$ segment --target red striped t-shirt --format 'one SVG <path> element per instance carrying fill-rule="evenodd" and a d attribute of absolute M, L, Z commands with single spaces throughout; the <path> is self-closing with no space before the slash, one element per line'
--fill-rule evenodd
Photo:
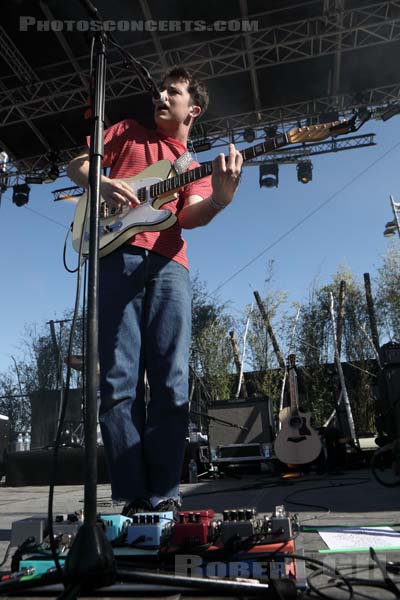
<path fill-rule="evenodd" d="M 135 176 L 152 164 L 163 159 L 167 159 L 173 163 L 178 157 L 186 151 L 186 147 L 176 139 L 165 136 L 153 130 L 148 130 L 132 119 L 125 119 L 106 130 L 104 136 L 104 154 L 103 167 L 110 167 L 110 178 L 125 178 Z M 159 232 L 145 232 L 137 233 L 130 241 L 133 245 L 157 252 L 172 259 L 188 268 L 188 263 L 186 253 L 186 243 L 182 236 L 181 226 L 176 222 L 173 226 L 166 230 Z M 167 203 L 162 206 L 175 214 L 179 213 L 188 197 L 192 195 L 198 195 L 205 198 L 212 194 L 211 177 L 207 177 L 187 185 L 179 193 L 177 199 Z M 188 169 L 196 168 L 200 164 L 194 161 Z"/>

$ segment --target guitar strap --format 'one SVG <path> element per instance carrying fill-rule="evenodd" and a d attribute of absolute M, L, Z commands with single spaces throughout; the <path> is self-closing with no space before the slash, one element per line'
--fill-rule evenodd
<path fill-rule="evenodd" d="M 189 151 L 186 151 L 174 161 L 173 166 L 174 169 L 177 174 L 180 175 L 186 171 L 192 163 L 193 162 L 193 158 Z"/>

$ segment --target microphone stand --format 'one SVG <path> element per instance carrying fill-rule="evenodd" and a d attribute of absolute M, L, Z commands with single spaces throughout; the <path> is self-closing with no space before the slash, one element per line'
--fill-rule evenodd
<path fill-rule="evenodd" d="M 103 531 L 97 523 L 97 393 L 99 385 L 98 360 L 98 303 L 99 237 L 100 180 L 104 149 L 104 119 L 106 56 L 105 35 L 103 31 L 95 32 L 95 47 L 96 63 L 93 88 L 94 94 L 92 105 L 93 114 L 92 119 L 90 144 L 89 195 L 90 224 L 88 286 L 86 379 L 87 384 L 85 426 L 85 475 L 84 498 L 84 523 L 80 528 L 65 561 L 65 580 L 68 587 L 79 585 L 87 589 L 93 589 L 114 583 L 116 575 L 114 558 L 112 548 Z M 98 10 L 87 0 L 83 1 L 92 18 L 98 19 Z"/>
<path fill-rule="evenodd" d="M 98 359 L 98 294 L 100 185 L 102 162 L 104 155 L 104 117 L 106 69 L 106 37 L 103 29 L 94 35 L 96 63 L 93 90 L 91 134 L 90 141 L 89 196 L 89 251 L 88 264 L 87 355 L 85 374 L 87 385 L 85 423 L 85 475 L 84 498 L 84 521 L 78 532 L 65 561 L 65 581 L 70 591 L 77 586 L 83 589 L 92 589 L 112 585 L 116 580 L 116 567 L 112 547 L 97 521 L 97 394 L 99 386 Z M 147 91 L 156 99 L 160 99 L 160 92 L 146 68 L 128 52 L 123 50 L 109 33 L 107 40 L 121 51 L 125 59 L 125 67 L 130 65 L 138 75 Z M 97 8 L 88 0 L 80 0 L 91 18 L 98 22 L 103 20 Z"/>

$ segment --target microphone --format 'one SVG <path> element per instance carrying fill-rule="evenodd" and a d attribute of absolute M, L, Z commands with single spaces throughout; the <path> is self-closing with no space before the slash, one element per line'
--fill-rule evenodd
<path fill-rule="evenodd" d="M 159 101 L 165 102 L 166 100 L 166 91 L 164 90 L 161 92 L 155 84 L 154 89 L 151 93 L 152 93 L 152 101 L 155 106 Z"/>
<path fill-rule="evenodd" d="M 151 91 L 153 103 L 157 102 L 158 101 L 162 98 L 162 91 L 161 93 L 158 87 L 154 82 L 153 84 L 153 88 Z"/>

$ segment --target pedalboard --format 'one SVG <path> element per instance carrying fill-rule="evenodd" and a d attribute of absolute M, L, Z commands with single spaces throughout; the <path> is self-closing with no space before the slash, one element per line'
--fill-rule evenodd
<path fill-rule="evenodd" d="M 295 552 L 292 519 L 283 506 L 276 506 L 270 517 L 258 514 L 255 508 L 242 507 L 223 510 L 222 519 L 217 519 L 213 509 L 194 511 L 181 511 L 175 517 L 173 511 L 159 512 L 139 512 L 129 517 L 118 514 L 99 515 L 99 520 L 107 538 L 112 544 L 116 558 L 128 558 L 152 561 L 152 568 L 175 561 L 175 572 L 179 571 L 179 564 L 189 556 L 192 565 L 194 559 L 197 571 L 193 574 L 209 577 L 244 577 L 260 579 L 277 578 L 297 579 L 297 564 L 292 556 Z M 29 579 L 52 571 L 55 567 L 50 550 L 46 518 L 34 519 L 24 519 L 12 524 L 12 544 L 20 546 L 31 536 L 35 539 L 16 567 L 29 570 Z M 83 520 L 81 512 L 55 516 L 53 526 L 57 551 L 61 565 L 67 556 Z M 225 558 L 221 561 L 221 550 Z"/>

